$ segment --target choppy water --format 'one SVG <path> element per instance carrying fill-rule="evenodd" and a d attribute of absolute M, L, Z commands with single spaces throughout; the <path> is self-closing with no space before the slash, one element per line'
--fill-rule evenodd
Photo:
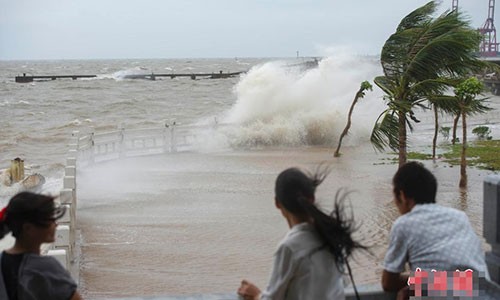
<path fill-rule="evenodd" d="M 380 91 L 376 89 L 357 105 L 351 135 L 344 141 L 341 159 L 332 159 L 332 149 L 345 123 L 345 115 L 361 81 L 370 80 L 381 71 L 374 60 L 348 57 L 322 59 L 317 69 L 307 70 L 287 66 L 296 60 L 244 59 L 59 61 L 0 62 L 0 168 L 7 167 L 11 158 L 21 156 L 32 170 L 44 174 L 48 180 L 43 191 L 56 193 L 62 186 L 61 178 L 69 137 L 73 131 L 108 130 L 123 126 L 130 128 L 156 127 L 175 120 L 177 124 L 210 124 L 215 121 L 235 124 L 238 130 L 215 138 L 212 148 L 200 153 L 192 152 L 106 163 L 78 170 L 78 225 L 82 232 L 81 289 L 88 298 L 118 296 L 228 292 L 235 290 L 241 278 L 249 278 L 264 288 L 270 269 L 274 248 L 288 228 L 273 204 L 273 185 L 275 177 L 282 169 L 294 165 L 311 169 L 323 162 L 332 163 L 332 173 L 320 188 L 320 198 L 324 207 L 330 207 L 335 191 L 341 186 L 357 191 L 350 196 L 355 217 L 361 221 L 359 238 L 371 245 L 374 256 L 360 254 L 354 266 L 356 282 L 378 283 L 388 231 L 397 214 L 392 202 L 390 179 L 397 166 L 387 160 L 388 154 L 376 154 L 367 141 L 374 121 L 383 108 Z M 470 169 L 468 192 L 460 192 L 457 187 L 459 170 L 439 162 L 426 162 L 440 180 L 439 202 L 466 211 L 478 233 L 482 230 L 482 180 L 489 172 Z M 122 79 L 123 74 L 183 72 L 251 71 L 238 78 L 218 80 L 178 78 L 153 81 Z M 26 84 L 14 84 L 14 76 L 22 73 L 37 75 L 54 74 L 99 74 L 96 80 L 59 80 Z M 412 145 L 425 148 L 430 142 L 431 119 L 420 124 L 411 139 Z M 8 200 L 8 191 L 0 191 L 0 203 Z"/>

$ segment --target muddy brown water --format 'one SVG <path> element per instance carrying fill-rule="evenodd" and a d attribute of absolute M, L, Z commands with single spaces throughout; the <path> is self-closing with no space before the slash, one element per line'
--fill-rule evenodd
<path fill-rule="evenodd" d="M 280 149 L 213 153 L 209 154 L 187 153 L 137 158 L 105 163 L 83 170 L 78 178 L 79 200 L 78 221 L 82 236 L 81 286 L 83 294 L 88 298 L 157 295 L 184 295 L 204 293 L 234 292 L 242 278 L 248 278 L 264 289 L 271 269 L 273 254 L 277 244 L 288 229 L 285 221 L 273 204 L 273 188 L 275 177 L 283 169 L 292 166 L 313 170 L 322 163 L 331 164 L 332 172 L 318 190 L 318 200 L 325 209 L 331 208 L 336 191 L 341 187 L 353 191 L 349 198 L 359 229 L 356 236 L 371 247 L 372 255 L 358 252 L 352 264 L 356 283 L 378 284 L 390 226 L 398 214 L 392 202 L 390 179 L 398 166 L 387 159 L 394 156 L 376 154 L 370 146 L 352 148 L 345 148 L 340 159 L 332 159 L 332 149 L 311 147 L 288 150 Z M 488 172 L 469 169 L 469 190 L 461 191 L 457 188 L 459 169 L 442 162 L 430 162 L 425 163 L 436 175 L 439 181 L 438 203 L 466 211 L 478 235 L 482 233 L 482 181 Z"/>

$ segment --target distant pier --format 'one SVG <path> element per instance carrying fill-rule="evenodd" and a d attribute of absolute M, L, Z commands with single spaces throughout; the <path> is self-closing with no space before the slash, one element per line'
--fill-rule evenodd
<path fill-rule="evenodd" d="M 74 80 L 78 79 L 79 78 L 93 78 L 98 76 L 96 75 L 47 75 L 35 76 L 23 74 L 23 76 L 16 76 L 15 78 L 15 82 L 21 83 L 25 83 L 32 82 L 36 80 L 55 80 L 61 78 L 70 78 Z"/>
<path fill-rule="evenodd" d="M 155 80 L 160 77 L 169 77 L 172 79 L 178 77 L 188 77 L 194 80 L 197 78 L 222 79 L 227 78 L 234 77 L 246 72 L 247 71 L 230 72 L 224 73 L 222 70 L 217 73 L 171 73 L 157 74 L 153 73 L 149 74 L 137 74 L 125 75 L 121 78 L 126 79 L 136 79 L 151 80 Z M 26 73 L 22 73 L 24 75 L 15 77 L 15 82 L 20 83 L 27 83 L 35 81 L 44 81 L 60 79 L 69 78 L 75 80 L 81 78 L 96 78 L 98 75 L 26 75 Z"/>

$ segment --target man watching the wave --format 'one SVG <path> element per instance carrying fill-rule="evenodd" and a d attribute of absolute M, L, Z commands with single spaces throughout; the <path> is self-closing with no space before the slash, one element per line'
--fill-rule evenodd
<path fill-rule="evenodd" d="M 464 271 L 468 269 L 487 276 L 487 269 L 480 241 L 470 224 L 468 218 L 464 212 L 436 204 L 437 181 L 433 174 L 420 163 L 416 162 L 409 162 L 399 168 L 393 178 L 393 185 L 394 201 L 401 215 L 394 223 L 391 230 L 389 246 L 384 261 L 384 270 L 382 276 L 382 286 L 385 291 L 400 291 L 399 297 L 406 300 L 409 294 L 408 283 L 409 275 L 404 272 L 406 262 L 414 273 L 418 268 L 425 271 Z"/>

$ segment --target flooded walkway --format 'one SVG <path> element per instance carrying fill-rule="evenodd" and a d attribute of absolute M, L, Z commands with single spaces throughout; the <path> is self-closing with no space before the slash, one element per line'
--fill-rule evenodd
<path fill-rule="evenodd" d="M 370 246 L 374 256 L 360 253 L 352 266 L 357 284 L 378 284 L 382 268 L 381 262 L 386 249 L 388 233 L 393 221 L 399 215 L 392 202 L 391 179 L 397 165 L 387 159 L 393 156 L 375 154 L 370 145 L 360 147 L 343 149 L 344 155 L 339 159 L 332 159 L 333 150 L 325 148 L 282 149 L 215 153 L 181 153 L 151 157 L 136 158 L 99 164 L 82 170 L 78 177 L 79 201 L 78 222 L 82 232 L 82 263 L 81 282 L 84 295 L 89 298 L 155 295 L 188 295 L 208 293 L 226 293 L 234 291 L 242 278 L 252 279 L 258 285 L 264 287 L 268 281 L 274 249 L 288 229 L 286 223 L 274 206 L 274 180 L 278 173 L 285 168 L 295 165 L 312 171 L 321 163 L 331 163 L 332 173 L 318 189 L 318 199 L 325 209 L 331 209 L 335 193 L 341 186 L 354 191 L 349 197 L 353 212 L 360 225 L 359 238 Z M 482 229 L 482 181 L 487 172 L 470 170 L 468 192 L 463 194 L 457 189 L 459 170 L 442 163 L 426 162 L 439 179 L 438 203 L 466 211 L 479 235 Z"/>

